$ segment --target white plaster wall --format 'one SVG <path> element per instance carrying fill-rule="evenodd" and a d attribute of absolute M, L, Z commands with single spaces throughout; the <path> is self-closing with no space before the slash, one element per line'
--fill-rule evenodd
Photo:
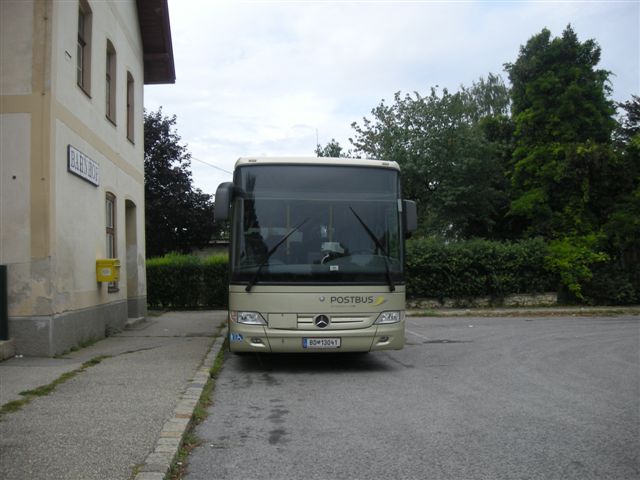
<path fill-rule="evenodd" d="M 99 258 L 105 258 L 106 241 L 105 236 L 105 203 L 103 187 L 97 187 L 67 171 L 67 145 L 71 145 L 98 163 L 104 169 L 105 160 L 87 141 L 79 137 L 62 122 L 58 120 L 55 123 L 55 207 L 54 211 L 56 236 L 55 251 L 57 269 L 54 283 L 56 311 L 61 311 L 82 308 L 102 303 L 101 286 L 95 279 L 95 261 Z"/>
<path fill-rule="evenodd" d="M 54 2 L 55 17 L 53 47 L 54 62 L 57 67 L 54 76 L 56 101 L 71 112 L 130 163 L 143 173 L 143 59 L 141 39 L 138 25 L 135 1 L 118 2 L 108 1 L 89 1 L 92 11 L 92 47 L 91 86 L 90 99 L 76 84 L 77 2 Z M 106 118 L 105 98 L 106 52 L 107 40 L 111 41 L 116 51 L 116 126 Z M 135 84 L 135 123 L 134 144 L 128 140 L 126 134 L 126 98 L 127 70 L 132 74 Z"/>
<path fill-rule="evenodd" d="M 31 243 L 30 230 L 31 214 L 30 210 L 31 190 L 30 186 L 31 158 L 30 145 L 31 115 L 27 113 L 0 114 L 0 264 L 20 263 L 29 262 L 31 257 L 30 252 Z"/>
<path fill-rule="evenodd" d="M 0 114 L 0 264 L 7 265 L 9 290 L 8 294 L 9 306 L 8 304 L 9 315 L 31 314 L 37 298 L 46 295 L 48 284 L 41 268 L 48 270 L 48 265 L 31 265 L 31 214 L 30 203 L 31 197 L 30 176 L 31 170 L 30 149 L 31 115 L 26 113 Z M 32 269 L 37 277 L 32 282 Z"/>
<path fill-rule="evenodd" d="M 125 200 L 131 200 L 136 206 L 136 220 L 139 260 L 133 264 L 138 268 L 138 295 L 146 294 L 144 255 L 144 232 L 143 67 L 142 52 L 135 2 L 89 1 L 92 12 L 92 35 L 91 98 L 76 85 L 77 2 L 54 2 L 53 47 L 54 123 L 53 127 L 54 185 L 55 198 L 54 217 L 56 272 L 54 283 L 54 311 L 61 312 L 126 299 L 128 295 L 127 286 L 127 261 Z M 95 279 L 95 260 L 106 257 L 105 198 L 107 191 L 116 195 L 116 215 L 117 253 L 121 263 L 120 292 L 108 293 L 106 283 L 97 283 Z M 72 145 L 100 165 L 100 185 L 96 187 L 67 171 L 67 145 Z M 116 126 L 106 118 L 105 98 L 106 39 L 116 48 Z M 126 118 L 126 85 L 127 71 L 131 72 L 135 81 L 135 137 L 133 143 L 127 139 Z"/>
<path fill-rule="evenodd" d="M 0 0 L 0 58 L 2 62 L 2 69 L 0 69 L 0 92 L 5 95 L 31 94 L 32 43 L 33 25 L 33 0 L 14 1 Z"/>
<path fill-rule="evenodd" d="M 143 112 L 143 57 L 135 1 L 89 0 L 93 15 L 92 36 L 91 97 L 87 96 L 76 84 L 77 1 L 51 2 L 51 109 L 50 148 L 45 153 L 51 154 L 51 256 L 35 261 L 31 259 L 31 114 L 17 113 L 0 115 L 0 263 L 9 265 L 9 315 L 13 317 L 53 314 L 126 299 L 128 295 L 125 199 L 136 204 L 137 257 L 128 267 L 138 269 L 136 296 L 146 295 L 144 255 Z M 0 54 L 2 58 L 0 85 L 2 95 L 31 94 L 31 81 L 34 2 L 30 0 L 12 1 L 0 0 Z M 105 197 L 107 191 L 115 193 L 117 201 L 117 249 L 122 267 L 119 293 L 107 293 L 107 285 L 95 281 L 95 260 L 106 256 Z M 101 165 L 101 183 L 96 187 L 67 171 L 67 147 L 69 143 Z M 116 126 L 105 116 L 105 56 L 107 37 L 117 50 Z M 126 122 L 126 90 L 127 70 L 133 75 L 135 82 L 135 124 L 134 143 L 127 139 Z"/>

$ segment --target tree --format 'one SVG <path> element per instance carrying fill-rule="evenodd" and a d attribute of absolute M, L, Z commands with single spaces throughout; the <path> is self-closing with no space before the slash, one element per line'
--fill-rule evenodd
<path fill-rule="evenodd" d="M 504 65 L 512 84 L 512 105 L 515 128 L 512 170 L 512 198 L 510 214 L 525 220 L 527 233 L 541 235 L 549 240 L 551 253 L 547 265 L 558 272 L 565 285 L 577 298 L 582 298 L 582 285 L 592 279 L 591 264 L 607 260 L 608 256 L 602 251 L 602 226 L 613 209 L 618 188 L 617 181 L 623 173 L 612 145 L 612 136 L 615 126 L 613 102 L 608 98 L 611 92 L 608 81 L 610 71 L 595 69 L 600 59 L 600 48 L 594 40 L 580 42 L 571 26 L 567 26 L 561 37 L 552 39 L 549 30 L 544 29 L 522 46 L 516 63 Z"/>
<path fill-rule="evenodd" d="M 614 204 L 603 227 L 608 239 L 608 248 L 615 265 L 609 268 L 608 277 L 616 276 L 609 283 L 615 285 L 614 292 L 622 303 L 632 303 L 640 301 L 640 97 L 633 95 L 631 100 L 617 105 L 624 111 L 615 135 L 618 158 L 618 167 L 622 173 L 616 180 L 617 189 L 612 199 Z M 622 298 L 619 291 L 633 292 Z"/>
<path fill-rule="evenodd" d="M 318 157 L 331 157 L 336 158 L 344 156 L 343 149 L 340 144 L 336 140 L 332 138 L 330 142 L 328 142 L 323 148 L 319 143 L 317 146 L 315 152 Z"/>
<path fill-rule="evenodd" d="M 161 108 L 154 112 L 144 112 L 145 182 L 146 250 L 148 257 L 159 256 L 171 251 L 186 252 L 206 245 L 214 232 L 213 215 L 213 204 L 211 196 L 192 186 L 192 178 L 190 168 L 190 154 L 185 146 L 180 144 L 181 137 L 175 132 L 176 116 L 165 117 Z"/>
<path fill-rule="evenodd" d="M 622 109 L 624 113 L 618 125 L 616 132 L 616 141 L 624 148 L 631 143 L 632 139 L 640 133 L 640 96 L 632 95 L 630 100 L 626 102 L 622 102 L 618 103 L 618 107 Z"/>
<path fill-rule="evenodd" d="M 608 82 L 609 72 L 595 69 L 600 59 L 600 48 L 593 39 L 581 43 L 569 25 L 560 37 L 552 39 L 548 29 L 534 36 L 522 47 L 516 63 L 504 65 L 512 84 L 512 106 L 515 129 L 512 180 L 513 190 L 512 215 L 525 217 L 529 222 L 529 232 L 551 238 L 571 232 L 578 234 L 588 233 L 598 226 L 596 207 L 598 199 L 594 198 L 593 188 L 612 159 L 611 136 L 615 126 L 613 102 L 607 98 L 610 93 Z"/>
<path fill-rule="evenodd" d="M 467 238 L 476 236 L 500 237 L 502 225 L 499 221 L 508 205 L 504 172 L 505 149 L 510 141 L 503 136 L 509 131 L 508 125 L 509 97 L 507 89 L 499 76 L 491 75 L 486 80 L 482 79 L 470 88 L 462 87 L 459 92 L 451 93 L 445 88 L 440 94 L 434 87 L 426 97 L 416 92 L 412 95 L 395 93 L 393 105 L 381 104 L 372 111 L 373 120 L 364 117 L 362 125 L 352 123 L 356 136 L 351 141 L 356 148 L 372 157 L 394 160 L 400 164 L 403 172 L 403 195 L 418 202 L 420 215 L 419 224 L 421 233 L 456 238 Z"/>

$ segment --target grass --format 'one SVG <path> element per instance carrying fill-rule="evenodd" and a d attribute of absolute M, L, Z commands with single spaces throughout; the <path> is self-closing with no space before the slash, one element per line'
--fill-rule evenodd
<path fill-rule="evenodd" d="M 21 399 L 19 400 L 12 401 L 3 405 L 0 409 L 0 418 L 5 414 L 15 412 L 19 410 L 31 400 Z"/>
<path fill-rule="evenodd" d="M 57 386 L 75 377 L 81 370 L 79 369 L 69 372 L 65 373 L 60 376 L 52 382 L 46 385 L 40 386 L 34 389 L 25 391 L 19 392 L 20 395 L 27 397 L 41 397 L 46 396 L 53 392 Z"/>
<path fill-rule="evenodd" d="M 72 371 L 64 373 L 50 383 L 30 390 L 19 392 L 24 398 L 6 403 L 0 407 L 0 418 L 7 413 L 12 413 L 18 411 L 36 398 L 46 396 L 50 394 L 60 385 L 64 383 L 90 368 L 100 363 L 110 356 L 97 356 L 84 363 L 78 368 Z"/>
<path fill-rule="evenodd" d="M 97 337 L 92 337 L 78 344 L 79 345 L 74 346 L 60 354 L 56 354 L 53 358 L 62 358 L 71 353 L 78 351 L 82 349 L 93 345 L 104 338 Z"/>
<path fill-rule="evenodd" d="M 176 457 L 169 470 L 169 480 L 182 480 L 186 472 L 187 460 L 192 450 L 201 445 L 201 440 L 195 435 L 191 429 L 184 434 L 180 448 Z"/>

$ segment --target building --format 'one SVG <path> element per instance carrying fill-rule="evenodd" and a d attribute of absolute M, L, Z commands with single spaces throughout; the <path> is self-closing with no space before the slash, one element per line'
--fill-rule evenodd
<path fill-rule="evenodd" d="M 14 340 L 17 354 L 52 356 L 88 341 L 103 337 L 110 331 L 123 328 L 128 319 L 146 316 L 144 189 L 143 84 L 174 83 L 175 75 L 167 0 L 67 0 L 1 0 L 0 11 L 0 264 L 7 265 L 9 333 Z M 119 281 L 97 281 L 97 259 L 120 259 Z"/>

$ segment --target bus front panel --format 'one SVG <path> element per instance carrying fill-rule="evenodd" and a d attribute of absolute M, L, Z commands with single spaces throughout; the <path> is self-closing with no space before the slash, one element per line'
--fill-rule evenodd
<path fill-rule="evenodd" d="M 374 350 L 401 349 L 404 345 L 404 286 L 398 286 L 393 293 L 378 286 L 342 287 L 257 286 L 249 295 L 241 286 L 231 286 L 230 291 L 229 345 L 232 352 L 366 352 Z"/>
<path fill-rule="evenodd" d="M 391 164 L 382 162 L 375 167 L 368 163 L 347 162 L 328 165 L 315 160 L 299 164 L 263 164 L 258 161 L 236 167 L 232 205 L 229 308 L 230 312 L 230 347 L 232 351 L 306 352 L 311 351 L 367 351 L 379 349 L 400 349 L 404 344 L 404 255 L 403 204 L 401 200 L 399 170 Z"/>

